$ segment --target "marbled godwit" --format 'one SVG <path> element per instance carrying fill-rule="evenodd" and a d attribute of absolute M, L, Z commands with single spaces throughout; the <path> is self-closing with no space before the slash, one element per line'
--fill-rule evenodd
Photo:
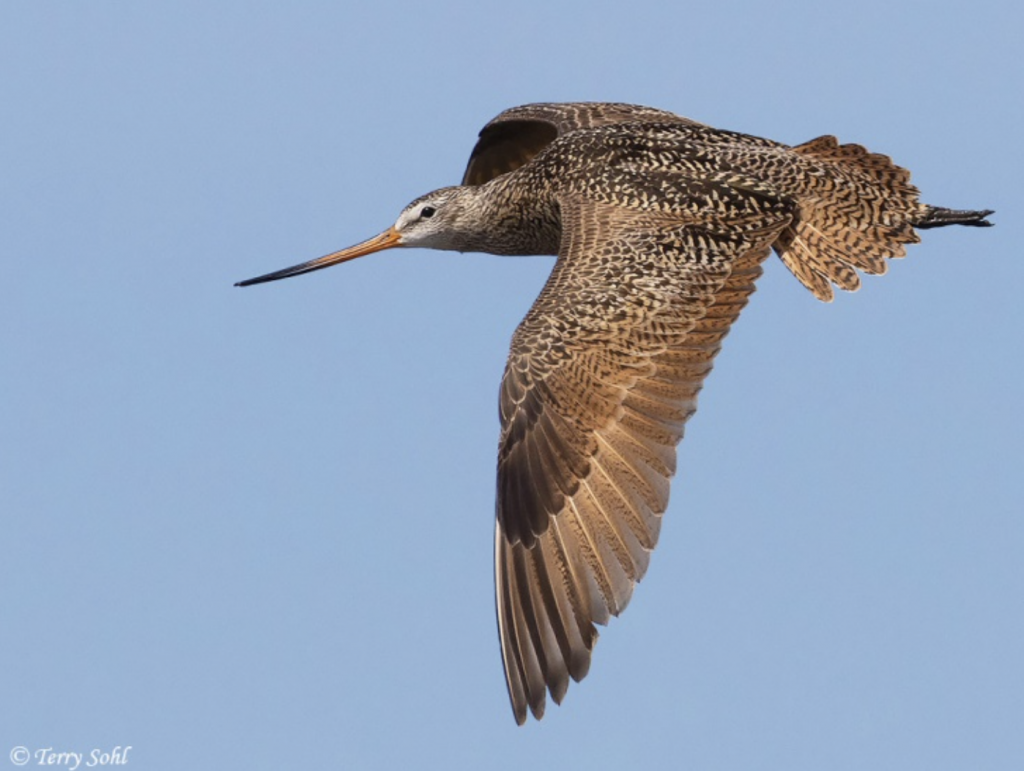
<path fill-rule="evenodd" d="M 656 544 L 683 429 L 723 339 L 747 301 L 771 249 L 820 300 L 832 300 L 832 284 L 849 291 L 859 288 L 858 272 L 884 274 L 887 258 L 901 257 L 918 229 L 955 224 L 986 225 L 989 211 L 958 211 L 920 204 L 907 171 L 857 145 L 840 145 L 828 135 L 794 147 L 747 135 L 715 129 L 659 110 L 620 103 L 531 104 L 505 111 L 482 129 L 461 185 L 436 190 L 406 205 L 393 226 L 362 244 L 238 284 L 243 286 L 294 276 L 391 247 L 417 247 L 511 255 L 558 255 L 546 287 L 514 334 L 501 388 L 495 557 L 497 619 L 506 679 L 516 722 L 543 715 L 547 691 L 560 703 L 570 682 L 586 676 L 599 625 L 624 610 Z"/>

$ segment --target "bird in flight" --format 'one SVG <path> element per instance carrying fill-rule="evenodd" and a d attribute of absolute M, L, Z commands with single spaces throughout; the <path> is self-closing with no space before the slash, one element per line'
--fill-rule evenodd
<path fill-rule="evenodd" d="M 560 704 L 571 680 L 586 676 L 600 625 L 624 610 L 656 544 L 676 464 L 676 449 L 723 339 L 751 295 L 771 250 L 818 299 L 831 301 L 834 286 L 852 291 L 861 285 L 858 273 L 883 274 L 890 258 L 903 257 L 906 244 L 920 241 L 915 230 L 957 224 L 987 227 L 989 211 L 950 210 L 921 203 L 907 171 L 887 158 L 827 135 L 796 146 L 710 127 L 659 109 L 616 103 L 550 103 L 519 106 L 503 112 L 482 129 L 460 185 L 438 189 L 412 201 L 385 232 L 345 250 L 238 283 L 244 286 L 291 277 L 393 247 L 416 247 L 510 255 L 558 255 L 549 279 L 513 336 L 500 391 L 500 430 L 494 551 L 497 621 L 506 681 L 516 723 L 543 716 L 547 693 Z"/>

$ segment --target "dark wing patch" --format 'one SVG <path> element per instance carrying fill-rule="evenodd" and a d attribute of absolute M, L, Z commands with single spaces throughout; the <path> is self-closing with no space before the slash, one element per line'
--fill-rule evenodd
<path fill-rule="evenodd" d="M 512 108 L 501 113 L 481 130 L 478 141 L 472 152 L 462 181 L 462 185 L 478 185 L 525 165 L 558 137 L 577 130 L 613 124 L 643 121 L 694 124 L 694 122 L 666 111 L 629 104 L 596 103 L 537 103 Z"/>
<path fill-rule="evenodd" d="M 540 121 L 514 120 L 491 125 L 483 130 L 477 143 L 473 150 L 461 185 L 478 185 L 525 165 L 558 136 L 557 128 L 552 124 Z"/>

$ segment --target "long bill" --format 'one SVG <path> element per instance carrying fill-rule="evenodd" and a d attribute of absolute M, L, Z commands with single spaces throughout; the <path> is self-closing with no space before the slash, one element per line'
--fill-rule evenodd
<path fill-rule="evenodd" d="M 380 234 L 356 245 L 307 262 L 236 283 L 235 286 L 243 287 L 286 278 L 318 270 L 372 253 L 401 245 L 401 236 L 395 228 L 391 227 Z"/>

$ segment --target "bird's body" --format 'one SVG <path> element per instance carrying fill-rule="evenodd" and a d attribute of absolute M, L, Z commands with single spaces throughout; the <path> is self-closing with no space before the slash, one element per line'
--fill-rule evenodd
<path fill-rule="evenodd" d="M 602 103 L 525 105 L 502 113 L 482 130 L 461 185 L 434 191 L 406 206 L 394 227 L 361 245 L 242 284 L 285 278 L 392 246 L 418 246 L 509 255 L 558 254 L 550 279 L 514 335 L 501 389 L 495 566 L 498 625 L 507 682 L 517 722 L 525 722 L 527 706 L 540 718 L 548 690 L 559 703 L 570 681 L 585 676 L 599 625 L 624 609 L 656 543 L 683 428 L 724 337 L 754 289 L 763 262 L 773 248 L 802 283 L 824 301 L 832 298 L 832 284 L 851 291 L 860 285 L 856 270 L 878 274 L 918 238 L 915 229 L 950 224 L 987 225 L 985 212 L 948 210 L 921 204 L 907 172 L 883 157 L 826 136 L 795 147 L 710 127 L 652 108 Z"/>

